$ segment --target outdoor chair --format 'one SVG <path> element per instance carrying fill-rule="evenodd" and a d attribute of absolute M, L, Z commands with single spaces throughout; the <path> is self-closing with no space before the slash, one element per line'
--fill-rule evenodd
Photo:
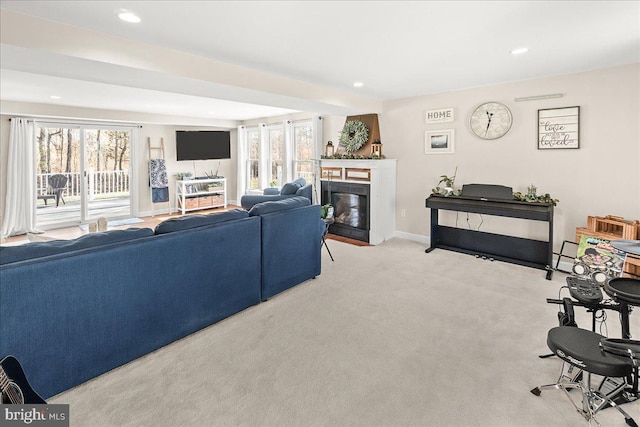
<path fill-rule="evenodd" d="M 49 177 L 48 182 L 49 185 L 48 194 L 54 196 L 56 201 L 56 207 L 58 207 L 61 199 L 64 205 L 66 203 L 63 197 L 63 193 L 66 187 L 68 179 L 66 175 L 60 174 L 56 174 Z M 46 203 L 46 197 L 45 199 L 45 205 Z"/>

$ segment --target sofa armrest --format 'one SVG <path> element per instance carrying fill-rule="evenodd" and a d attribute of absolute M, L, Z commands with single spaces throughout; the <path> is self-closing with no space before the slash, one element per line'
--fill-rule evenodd
<path fill-rule="evenodd" d="M 264 188 L 263 195 L 279 195 L 280 193 L 280 189 L 274 187 L 270 187 L 265 189 Z"/>
<path fill-rule="evenodd" d="M 277 194 L 266 194 L 267 189 L 265 189 L 265 194 L 259 195 L 248 194 L 241 197 L 240 203 L 242 208 L 249 211 L 254 205 L 262 202 L 283 200 L 289 198 L 297 196 L 302 196 L 308 199 L 313 204 L 312 192 L 313 194 L 312 184 L 308 184 L 298 189 L 295 193 L 284 195 L 279 193 Z"/>

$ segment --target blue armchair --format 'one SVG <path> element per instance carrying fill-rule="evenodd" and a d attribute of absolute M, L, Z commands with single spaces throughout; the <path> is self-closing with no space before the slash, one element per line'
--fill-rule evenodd
<path fill-rule="evenodd" d="M 275 188 L 269 188 L 265 189 L 262 195 L 243 195 L 241 198 L 241 205 L 243 209 L 250 210 L 255 204 L 267 201 L 275 201 L 297 196 L 302 196 L 307 198 L 312 204 L 312 184 L 307 184 L 305 178 L 298 178 L 292 182 L 284 184 L 282 188 L 279 190 Z"/>

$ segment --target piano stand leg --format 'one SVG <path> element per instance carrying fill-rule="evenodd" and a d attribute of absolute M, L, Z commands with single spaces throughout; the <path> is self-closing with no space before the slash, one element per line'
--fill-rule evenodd
<path fill-rule="evenodd" d="M 425 253 L 429 253 L 435 249 L 435 247 L 430 247 L 426 249 L 425 248 Z"/>
<path fill-rule="evenodd" d="M 546 280 L 551 280 L 553 274 L 553 270 L 549 269 L 548 268 L 546 275 Z"/>

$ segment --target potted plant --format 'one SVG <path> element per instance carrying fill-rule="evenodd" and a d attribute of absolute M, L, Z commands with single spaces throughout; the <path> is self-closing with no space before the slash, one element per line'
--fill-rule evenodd
<path fill-rule="evenodd" d="M 206 184 L 208 192 L 209 191 L 215 191 L 215 189 L 223 185 L 219 182 L 211 182 Z M 215 179 L 219 177 L 214 173 L 213 169 L 212 171 L 206 171 L 204 172 L 207 179 Z"/>
<path fill-rule="evenodd" d="M 333 217 L 334 207 L 330 204 L 326 204 L 321 207 L 321 218 L 324 219 L 329 219 Z"/>
<path fill-rule="evenodd" d="M 442 175 L 437 187 L 432 189 L 432 193 L 441 195 L 445 196 L 456 195 L 454 188 L 454 184 L 457 173 L 457 166 L 453 176 L 450 177 L 445 175 Z M 444 188 L 440 187 L 440 184 L 444 184 Z"/>

